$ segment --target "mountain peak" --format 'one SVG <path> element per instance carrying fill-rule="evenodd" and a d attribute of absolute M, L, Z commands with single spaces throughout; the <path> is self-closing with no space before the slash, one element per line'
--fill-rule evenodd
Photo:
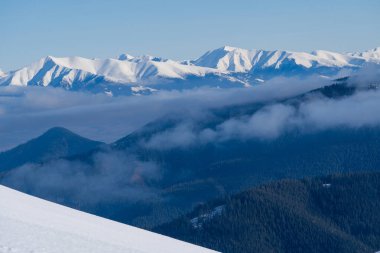
<path fill-rule="evenodd" d="M 133 56 L 126 53 L 124 54 L 119 55 L 118 60 L 123 61 L 136 62 L 134 63 L 141 62 L 150 62 L 148 61 L 163 62 L 168 60 L 161 57 L 159 57 L 148 55 L 143 55 L 136 57 Z"/>
<path fill-rule="evenodd" d="M 129 61 L 135 59 L 135 57 L 129 54 L 125 53 L 120 55 L 119 54 L 118 60 L 125 61 Z"/>
<path fill-rule="evenodd" d="M 34 163 L 66 156 L 70 156 L 80 154 L 86 152 L 102 145 L 103 143 L 91 140 L 74 133 L 67 129 L 62 127 L 55 127 L 50 129 L 41 135 L 33 139 L 10 150 L 0 153 L 0 171 L 5 171 L 22 165 L 26 163 Z"/>
<path fill-rule="evenodd" d="M 37 140 L 39 141 L 46 142 L 45 141 L 50 143 L 64 140 L 69 142 L 82 143 L 88 143 L 86 142 L 96 143 L 100 144 L 100 142 L 94 141 L 81 136 L 63 127 L 54 127 L 49 129 L 41 135 L 33 140 Z"/>
<path fill-rule="evenodd" d="M 380 47 L 377 47 L 375 48 L 361 52 L 348 53 L 349 56 L 354 57 L 359 57 L 367 59 L 365 60 L 376 61 L 380 62 Z"/>
<path fill-rule="evenodd" d="M 63 127 L 55 127 L 48 129 L 43 135 L 59 134 L 62 135 L 60 134 L 69 135 L 76 135 L 76 134 L 69 130 Z"/>
<path fill-rule="evenodd" d="M 43 65 L 59 65 L 59 58 L 49 55 L 47 56 L 46 57 L 41 59 L 40 61 L 43 62 Z"/>
<path fill-rule="evenodd" d="M 225 51 L 231 52 L 232 51 L 240 50 L 244 50 L 244 49 L 236 47 L 233 47 L 231 46 L 226 45 L 220 48 L 221 49 Z"/>
<path fill-rule="evenodd" d="M 378 47 L 364 51 L 365 52 L 380 52 L 380 47 Z"/>
<path fill-rule="evenodd" d="M 27 143 L 35 142 L 48 144 L 50 145 L 54 143 L 61 142 L 62 142 L 63 139 L 65 142 L 82 143 L 89 143 L 87 142 L 100 144 L 100 142 L 94 141 L 81 136 L 63 127 L 54 127 L 49 129 L 41 135 L 35 138 L 28 142 Z"/>

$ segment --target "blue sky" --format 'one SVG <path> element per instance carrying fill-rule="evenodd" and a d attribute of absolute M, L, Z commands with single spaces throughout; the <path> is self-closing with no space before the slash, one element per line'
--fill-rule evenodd
<path fill-rule="evenodd" d="M 359 51 L 380 46 L 380 1 L 376 0 L 276 0 L 236 0 L 232 1 L 214 0 L 193 0 L 189 1 L 169 0 L 66 0 L 59 1 L 31 0 L 0 0 L 0 22 L 1 26 L 0 39 L 0 68 L 6 71 L 24 66 L 46 55 L 63 56 L 77 55 L 87 57 L 113 57 L 125 52 L 135 55 L 148 54 L 176 59 L 185 59 L 196 58 L 206 51 L 224 45 L 228 45 L 246 48 L 283 49 L 298 51 L 310 51 L 316 49 L 322 49 L 336 51 Z"/>

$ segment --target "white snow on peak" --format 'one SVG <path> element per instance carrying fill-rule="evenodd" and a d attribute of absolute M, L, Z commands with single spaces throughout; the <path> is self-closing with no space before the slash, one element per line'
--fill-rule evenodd
<path fill-rule="evenodd" d="M 273 51 L 259 50 L 250 50 L 227 46 L 209 51 L 193 62 L 195 65 L 215 68 L 222 71 L 245 72 L 255 69 L 260 69 L 271 68 L 278 69 L 285 65 L 294 64 L 305 68 L 318 67 L 354 67 L 358 62 L 356 56 L 320 50 L 309 53 L 285 51 L 277 50 Z"/>
<path fill-rule="evenodd" d="M 27 86 L 31 81 L 34 85 L 47 86 L 57 80 L 71 86 L 75 82 L 82 82 L 92 77 L 101 77 L 110 82 L 120 83 L 124 84 L 150 82 L 163 78 L 184 79 L 187 75 L 203 76 L 209 73 L 219 73 L 220 71 L 213 69 L 196 66 L 189 66 L 170 60 L 163 60 L 160 58 L 149 56 L 135 57 L 125 56 L 125 60 L 110 59 L 90 59 L 79 57 L 64 57 L 62 58 L 49 56 L 19 70 L 13 71 L 6 82 L 10 85 Z M 123 59 L 121 55 L 119 58 Z"/>
<path fill-rule="evenodd" d="M 6 75 L 6 73 L 1 70 L 3 69 L 0 69 L 0 78 Z"/>
<path fill-rule="evenodd" d="M 244 72 L 250 70 L 252 67 L 252 60 L 255 53 L 248 50 L 227 46 L 225 46 L 220 48 L 206 52 L 205 54 L 193 62 L 194 65 L 202 66 L 206 67 L 215 68 L 219 70 L 225 71 L 229 71 Z"/>
<path fill-rule="evenodd" d="M 376 48 L 362 52 L 348 53 L 349 56 L 356 57 L 360 57 L 365 59 L 369 61 L 373 61 L 377 62 L 380 61 L 380 47 L 378 47 Z"/>
<path fill-rule="evenodd" d="M 135 57 L 129 54 L 126 53 L 124 54 L 119 55 L 118 60 L 120 60 L 125 61 L 123 60 L 129 61 L 133 60 Z"/>
<path fill-rule="evenodd" d="M 26 67 L 0 75 L 0 85 L 9 85 L 26 86 L 31 85 L 61 87 L 74 90 L 87 90 L 108 89 L 116 88 L 112 91 L 118 93 L 117 89 L 122 90 L 127 90 L 131 87 L 150 86 L 151 89 L 156 84 L 159 89 L 175 89 L 175 81 L 179 83 L 178 89 L 195 87 L 202 85 L 218 86 L 220 84 L 224 87 L 235 87 L 237 83 L 243 83 L 247 87 L 257 83 L 256 79 L 266 80 L 281 75 L 318 75 L 333 78 L 341 77 L 342 73 L 349 74 L 359 69 L 369 62 L 380 64 L 380 48 L 358 53 L 341 53 L 319 50 L 308 53 L 279 50 L 250 50 L 229 46 L 226 46 L 207 52 L 196 60 L 178 61 L 147 55 L 135 57 L 128 54 L 122 54 L 116 59 L 89 59 L 81 57 L 58 57 L 48 56 Z M 115 85 L 130 85 L 122 87 L 115 88 Z M 170 86 L 164 86 L 171 82 Z M 186 82 L 186 86 L 182 85 Z"/>
<path fill-rule="evenodd" d="M 230 52 L 240 50 L 245 50 L 243 49 L 231 46 L 225 45 L 227 46 L 223 46 L 222 48 L 225 52 L 226 51 Z"/>
<path fill-rule="evenodd" d="M 24 194 L 0 185 L 0 252 L 21 252 L 58 253 L 69 252 L 96 253 L 176 253 L 210 253 L 214 251 L 157 234 L 85 213 Z"/>
<path fill-rule="evenodd" d="M 133 56 L 126 53 L 124 54 L 119 55 L 118 60 L 134 62 L 144 62 L 148 61 L 163 62 L 168 61 L 168 59 L 165 59 L 161 57 L 157 57 L 149 55 L 144 55 L 136 57 Z"/>
<path fill-rule="evenodd" d="M 313 66 L 324 67 L 336 67 L 355 66 L 352 61 L 352 58 L 346 55 L 338 53 L 322 50 L 317 50 L 310 53 L 292 52 L 289 53 L 289 59 L 293 59 L 296 63 L 308 68 Z"/>

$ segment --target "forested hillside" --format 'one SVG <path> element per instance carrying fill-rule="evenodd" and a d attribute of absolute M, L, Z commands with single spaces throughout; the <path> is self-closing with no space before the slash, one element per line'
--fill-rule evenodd
<path fill-rule="evenodd" d="M 190 214 L 175 221 L 156 228 L 157 232 L 228 253 L 237 252 L 287 252 L 291 253 L 298 252 L 375 252 L 380 249 L 380 173 L 362 173 L 356 174 L 335 175 L 321 178 L 298 180 L 283 180 L 263 185 L 222 200 L 211 202 L 206 205 L 200 206 Z"/>

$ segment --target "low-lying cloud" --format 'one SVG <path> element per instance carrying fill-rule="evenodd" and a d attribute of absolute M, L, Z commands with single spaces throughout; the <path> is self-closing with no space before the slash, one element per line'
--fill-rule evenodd
<path fill-rule="evenodd" d="M 231 140 L 245 140 L 254 138 L 264 140 L 271 140 L 289 132 L 307 133 L 330 129 L 347 128 L 375 127 L 380 126 L 380 89 L 373 89 L 371 90 L 361 91 L 351 96 L 345 97 L 338 99 L 330 99 L 325 97 L 315 96 L 311 96 L 304 101 L 298 104 L 276 103 L 265 106 L 253 114 L 229 118 L 212 128 L 202 128 L 201 122 L 187 120 L 170 129 L 158 133 L 141 143 L 145 147 L 156 149 L 168 149 L 182 147 L 188 147 L 194 145 L 200 145 L 213 142 L 221 142 Z"/>
<path fill-rule="evenodd" d="M 264 84 L 250 88 L 221 89 L 215 88 L 203 88 L 181 91 L 164 91 L 148 96 L 110 97 L 100 94 L 96 95 L 78 92 L 71 92 L 55 88 L 33 87 L 28 88 L 12 87 L 0 87 L 0 150 L 5 150 L 28 140 L 42 133 L 51 127 L 60 126 L 65 127 L 83 136 L 102 141 L 111 142 L 139 128 L 145 124 L 162 116 L 171 113 L 187 114 L 191 117 L 198 117 L 208 109 L 250 102 L 263 102 L 293 96 L 326 85 L 330 81 L 317 77 L 307 79 L 289 78 L 276 78 Z"/>
<path fill-rule="evenodd" d="M 103 151 L 93 155 L 90 163 L 77 160 L 69 160 L 63 159 L 55 160 L 42 164 L 27 164 L 11 171 L 5 175 L 2 180 L 2 184 L 55 202 L 59 202 L 80 208 L 82 206 L 88 207 L 94 205 L 121 202 L 129 203 L 155 197 L 156 191 L 152 185 L 156 181 L 160 179 L 161 175 L 161 171 L 155 163 L 149 162 L 142 162 L 133 157 L 117 151 Z"/>

